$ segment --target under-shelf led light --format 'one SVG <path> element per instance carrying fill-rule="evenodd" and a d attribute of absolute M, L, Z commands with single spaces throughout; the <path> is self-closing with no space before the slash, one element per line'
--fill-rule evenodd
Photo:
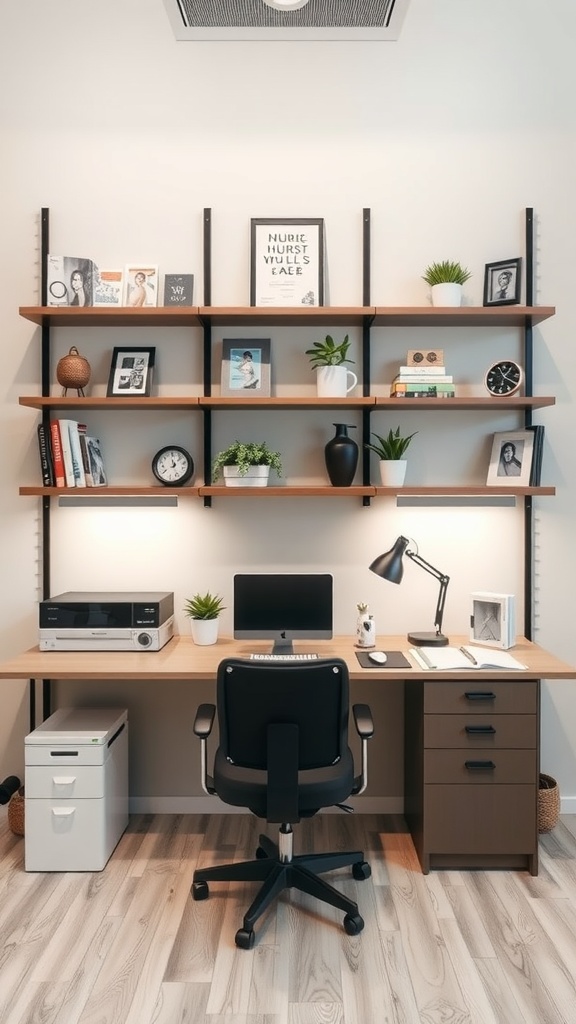
<path fill-rule="evenodd" d="M 277 10 L 286 11 L 296 10 L 305 6 L 308 2 L 308 0 L 263 0 L 267 5 Z"/>

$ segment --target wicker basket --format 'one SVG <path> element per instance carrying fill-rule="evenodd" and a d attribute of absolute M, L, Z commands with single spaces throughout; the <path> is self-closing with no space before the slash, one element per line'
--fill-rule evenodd
<path fill-rule="evenodd" d="M 25 805 L 24 794 L 24 787 L 20 787 L 18 791 L 12 796 L 8 804 L 8 823 L 9 827 L 14 834 L 24 836 Z"/>
<path fill-rule="evenodd" d="M 549 832 L 555 827 L 558 822 L 560 807 L 560 797 L 558 784 L 554 778 L 548 775 L 541 773 L 539 777 L 538 810 L 538 833 L 544 833 Z"/>

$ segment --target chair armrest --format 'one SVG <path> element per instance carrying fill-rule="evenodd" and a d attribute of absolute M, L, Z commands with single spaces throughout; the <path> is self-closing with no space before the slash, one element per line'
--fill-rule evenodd
<path fill-rule="evenodd" d="M 193 728 L 194 733 L 201 738 L 205 738 L 209 736 L 213 726 L 215 714 L 215 705 L 211 704 L 201 704 L 197 710 Z"/>
<path fill-rule="evenodd" d="M 374 728 L 371 710 L 369 706 L 364 704 L 355 704 L 352 708 L 355 725 L 357 732 L 362 739 L 368 739 L 373 736 Z"/>

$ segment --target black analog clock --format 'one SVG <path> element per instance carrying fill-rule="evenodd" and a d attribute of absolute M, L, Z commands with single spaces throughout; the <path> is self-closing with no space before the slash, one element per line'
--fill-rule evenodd
<path fill-rule="evenodd" d="M 175 487 L 184 485 L 192 478 L 194 471 L 194 465 L 192 457 L 185 449 L 177 445 L 168 445 L 157 452 L 152 461 L 152 469 L 155 477 L 162 485 Z"/>
<path fill-rule="evenodd" d="M 497 397 L 510 396 L 519 390 L 523 380 L 523 371 L 519 364 L 513 360 L 503 359 L 494 363 L 488 370 L 485 377 L 485 385 L 488 391 L 492 396 Z"/>

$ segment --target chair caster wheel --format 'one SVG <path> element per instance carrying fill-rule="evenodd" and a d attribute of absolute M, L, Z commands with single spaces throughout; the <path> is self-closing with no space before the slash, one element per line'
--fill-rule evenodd
<path fill-rule="evenodd" d="M 196 901 L 204 900 L 208 898 L 209 894 L 209 888 L 207 882 L 203 881 L 197 881 L 192 883 L 191 891 L 193 899 Z"/>
<path fill-rule="evenodd" d="M 364 928 L 364 921 L 360 915 L 346 915 L 344 919 L 344 926 L 345 930 L 348 935 L 358 935 Z"/>
<path fill-rule="evenodd" d="M 255 930 L 242 928 L 237 931 L 235 938 L 235 943 L 237 947 L 248 950 L 254 947 L 255 939 Z"/>
<path fill-rule="evenodd" d="M 371 875 L 371 868 L 369 863 L 365 861 L 361 861 L 352 865 L 352 872 L 354 880 L 367 880 Z"/>

